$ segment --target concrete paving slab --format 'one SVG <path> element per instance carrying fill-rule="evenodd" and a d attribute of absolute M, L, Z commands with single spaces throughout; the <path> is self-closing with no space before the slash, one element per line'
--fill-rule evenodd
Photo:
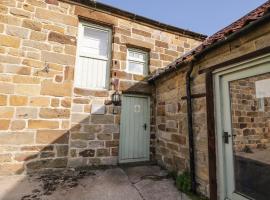
<path fill-rule="evenodd" d="M 0 200 L 81 200 L 188 200 L 188 198 L 180 193 L 174 186 L 174 182 L 166 176 L 167 172 L 161 169 L 157 166 L 139 166 L 141 167 L 117 168 L 111 168 L 100 170 L 66 170 L 62 172 L 53 172 L 42 174 L 37 174 L 33 176 L 18 176 L 0 177 Z"/>

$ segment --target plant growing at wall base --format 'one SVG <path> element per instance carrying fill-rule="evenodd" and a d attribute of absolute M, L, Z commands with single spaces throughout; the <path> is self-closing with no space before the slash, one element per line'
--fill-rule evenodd
<path fill-rule="evenodd" d="M 189 172 L 186 171 L 184 172 L 178 176 L 177 175 L 176 182 L 176 187 L 181 191 L 185 193 L 190 193 L 191 191 L 191 178 Z"/>
<path fill-rule="evenodd" d="M 203 196 L 199 194 L 193 194 L 191 191 L 191 177 L 189 172 L 187 171 L 184 172 L 176 177 L 176 187 L 182 192 L 186 194 L 191 198 L 189 199 L 196 200 L 208 200 L 208 198 Z"/>

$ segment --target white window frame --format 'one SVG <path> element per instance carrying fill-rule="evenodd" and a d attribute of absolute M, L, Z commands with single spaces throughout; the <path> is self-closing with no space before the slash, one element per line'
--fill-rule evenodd
<path fill-rule="evenodd" d="M 143 76 L 147 76 L 149 73 L 149 68 L 148 70 L 149 64 L 149 56 L 147 51 L 139 50 L 141 49 L 131 48 L 127 48 L 127 55 L 126 68 L 126 72 L 129 73 Z M 136 63 L 144 64 L 144 67 L 142 75 L 141 73 L 137 73 L 129 70 L 129 61 L 138 62 Z M 130 51 L 134 52 L 138 52 L 139 53 L 144 54 L 145 60 L 143 61 L 139 59 L 133 58 L 135 57 L 130 57 L 129 55 Z"/>
<path fill-rule="evenodd" d="M 109 89 L 110 75 L 111 55 L 112 51 L 112 32 L 111 28 L 104 26 L 99 25 L 88 22 L 82 21 L 79 22 L 78 33 L 77 48 L 76 55 L 76 59 L 74 77 L 74 87 L 91 90 L 107 90 Z M 108 44 L 107 50 L 108 48 L 107 57 L 101 56 L 97 56 L 93 55 L 85 56 L 86 57 L 94 59 L 107 61 L 106 69 L 105 86 L 104 88 L 92 87 L 81 87 L 76 81 L 76 77 L 78 77 L 79 76 L 77 71 L 76 68 L 79 65 L 80 49 L 81 44 L 84 42 L 84 27 L 88 27 L 93 29 L 97 29 L 103 31 L 108 32 Z"/>

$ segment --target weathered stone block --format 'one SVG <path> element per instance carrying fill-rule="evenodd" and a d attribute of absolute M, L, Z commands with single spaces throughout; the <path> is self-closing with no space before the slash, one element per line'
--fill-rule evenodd
<path fill-rule="evenodd" d="M 50 102 L 50 98 L 46 97 L 31 97 L 30 100 L 29 104 L 30 106 L 39 107 L 45 107 L 49 106 Z"/>
<path fill-rule="evenodd" d="M 92 115 L 91 118 L 91 122 L 95 124 L 113 124 L 114 122 L 114 116 L 112 115 Z"/>
<path fill-rule="evenodd" d="M 32 31 L 30 37 L 31 40 L 41 41 L 45 41 L 47 37 L 48 36 L 44 33 L 36 31 Z"/>
<path fill-rule="evenodd" d="M 60 97 L 65 96 L 71 96 L 71 92 L 72 86 L 71 82 L 66 82 L 62 84 L 57 83 L 53 83 L 53 82 L 48 80 L 44 80 L 41 85 L 41 94 L 43 95 L 47 95 Z"/>
<path fill-rule="evenodd" d="M 61 106 L 66 108 L 70 108 L 71 106 L 71 99 L 70 98 L 66 98 L 62 100 L 61 101 Z"/>
<path fill-rule="evenodd" d="M 31 40 L 23 40 L 23 41 L 22 45 L 26 47 L 29 47 L 34 48 L 40 50 L 50 50 L 51 48 L 52 47 L 48 44 L 44 42 L 37 41 Z"/>
<path fill-rule="evenodd" d="M 66 119 L 70 117 L 70 110 L 68 109 L 57 109 L 45 108 L 41 108 L 40 111 L 39 116 L 42 118 L 49 119 L 58 118 L 56 119 L 61 118 L 62 118 Z"/>
<path fill-rule="evenodd" d="M 30 132 L 21 132 L 19 133 L 15 132 L 11 132 L 9 133 L 0 133 L 0 144 L 3 145 L 18 145 L 29 144 L 33 144 L 34 142 L 34 133 Z"/>
<path fill-rule="evenodd" d="M 94 140 L 95 138 L 95 134 L 91 133 L 71 133 L 71 139 L 77 140 L 75 139 L 84 140 Z"/>
<path fill-rule="evenodd" d="M 100 12 L 93 12 L 93 10 L 88 8 L 85 8 L 81 6 L 75 6 L 75 14 L 81 16 L 95 20 L 103 22 L 108 24 L 112 24 L 116 25 L 118 20 L 117 19 L 117 18 L 109 14 L 104 13 Z"/>
<path fill-rule="evenodd" d="M 66 66 L 64 72 L 64 80 L 66 81 L 70 81 L 74 80 L 74 67 L 68 66 Z"/>
<path fill-rule="evenodd" d="M 25 107 L 17 107 L 16 110 L 16 117 L 19 119 L 33 119 L 37 118 L 38 111 L 37 108 Z"/>
<path fill-rule="evenodd" d="M 0 118 L 12 118 L 14 113 L 14 108 L 12 107 L 0 107 Z"/>
<path fill-rule="evenodd" d="M 92 148 L 96 149 L 97 148 L 101 148 L 105 147 L 104 142 L 105 141 L 89 141 L 88 146 L 89 144 L 89 148 Z"/>
<path fill-rule="evenodd" d="M 132 33 L 139 35 L 141 35 L 145 37 L 151 37 L 151 33 L 147 32 L 146 31 L 134 28 L 132 28 Z"/>
<path fill-rule="evenodd" d="M 8 175 L 21 174 L 24 170 L 24 165 L 21 163 L 6 163 L 2 165 L 0 165 L 0 175 Z"/>
<path fill-rule="evenodd" d="M 15 36 L 21 38 L 28 38 L 29 33 L 29 29 L 28 31 L 27 29 L 16 26 L 12 26 L 10 25 L 6 27 L 6 34 L 13 36 Z"/>
<path fill-rule="evenodd" d="M 42 23 L 35 21 L 31 19 L 32 20 L 28 19 L 24 19 L 22 24 L 22 28 L 23 27 L 37 31 L 41 31 L 42 25 Z"/>
<path fill-rule="evenodd" d="M 118 147 L 119 145 L 119 141 L 118 140 L 114 140 L 112 141 L 106 141 L 106 147 Z"/>
<path fill-rule="evenodd" d="M 20 64 L 21 60 L 21 58 L 13 56 L 5 55 L 0 55 L 0 63 L 4 63 L 15 64 Z"/>
<path fill-rule="evenodd" d="M 88 96 L 103 97 L 107 97 L 109 95 L 108 91 L 102 91 L 88 90 L 79 88 L 75 88 L 74 91 L 74 93 L 80 95 L 84 96 Z"/>
<path fill-rule="evenodd" d="M 40 155 L 41 160 L 43 158 L 51 158 L 55 157 L 55 153 L 53 152 L 41 152 Z"/>
<path fill-rule="evenodd" d="M 50 32 L 48 38 L 49 41 L 57 42 L 58 43 L 63 44 L 76 45 L 76 38 L 71 36 L 66 35 L 55 32 Z"/>
<path fill-rule="evenodd" d="M 71 121 L 74 123 L 88 124 L 89 122 L 89 114 L 72 114 L 71 117 Z"/>
<path fill-rule="evenodd" d="M 5 95 L 0 95 L 0 106 L 3 106 L 7 105 L 7 96 Z"/>
<path fill-rule="evenodd" d="M 27 3 L 34 6 L 41 7 L 46 7 L 46 3 L 43 2 L 45 1 L 35 0 L 27 0 L 26 3 Z"/>
<path fill-rule="evenodd" d="M 106 157 L 110 156 L 110 149 L 97 149 L 97 157 Z"/>
<path fill-rule="evenodd" d="M 84 127 L 84 131 L 88 133 L 92 133 L 92 134 L 101 132 L 102 128 L 102 126 L 100 125 L 85 125 Z"/>
<path fill-rule="evenodd" d="M 5 94 L 13 94 L 14 92 L 14 85 L 9 83 L 1 82 L 0 83 L 0 93 Z"/>
<path fill-rule="evenodd" d="M 16 16 L 19 17 L 30 18 L 31 14 L 30 12 L 23 10 L 15 8 L 11 8 L 10 11 L 11 14 Z"/>
<path fill-rule="evenodd" d="M 63 157 L 68 156 L 68 149 L 69 149 L 68 145 L 57 145 L 56 147 L 57 157 Z"/>
<path fill-rule="evenodd" d="M 60 100 L 56 98 L 52 98 L 54 99 L 51 99 L 51 106 L 54 107 L 58 107 L 60 102 Z"/>
<path fill-rule="evenodd" d="M 50 129 L 58 129 L 59 127 L 59 122 L 57 121 L 40 120 L 29 120 L 28 123 L 28 128 L 33 129 L 41 129 L 45 128 Z"/>
<path fill-rule="evenodd" d="M 78 24 L 78 19 L 75 17 L 66 15 L 45 9 L 37 8 L 35 15 L 35 17 L 42 19 L 45 19 L 50 21 L 64 24 L 72 26 L 77 26 Z"/>
<path fill-rule="evenodd" d="M 9 128 L 10 120 L 8 120 L 0 119 L 0 130 L 7 130 Z"/>
<path fill-rule="evenodd" d="M 23 120 L 14 120 L 16 121 L 12 121 L 11 124 L 11 128 L 12 132 L 14 130 L 23 130 L 26 126 L 26 122 Z"/>
<path fill-rule="evenodd" d="M 67 165 L 67 158 L 57 158 L 55 159 L 49 159 L 34 161 L 27 163 L 26 166 L 28 170 L 38 170 L 46 168 L 65 168 Z"/>
<path fill-rule="evenodd" d="M 4 35 L 0 35 L 0 46 L 4 46 L 16 48 L 19 48 L 20 44 L 20 39 L 16 37 L 12 36 Z"/>
<path fill-rule="evenodd" d="M 14 95 L 10 96 L 10 105 L 13 106 L 23 106 L 27 105 L 28 102 L 28 98 L 25 96 L 17 96 Z"/>
<path fill-rule="evenodd" d="M 22 66 L 12 65 L 10 65 L 6 67 L 5 72 L 8 73 L 23 75 L 30 75 L 31 73 L 31 69 L 30 67 Z"/>
<path fill-rule="evenodd" d="M 23 95 L 36 96 L 40 95 L 40 86 L 38 85 L 29 85 L 19 84 L 15 86 L 15 93 L 19 95 Z"/>
<path fill-rule="evenodd" d="M 89 104 L 90 102 L 90 100 L 89 99 L 79 98 L 74 98 L 73 101 L 73 103 L 80 104 Z"/>
<path fill-rule="evenodd" d="M 58 0 L 45 0 L 46 3 L 49 4 L 57 5 L 58 7 L 59 3 Z"/>
<path fill-rule="evenodd" d="M 23 4 L 23 9 L 28 11 L 33 12 L 34 10 L 34 6 L 27 4 Z"/>
<path fill-rule="evenodd" d="M 79 155 L 83 157 L 94 157 L 95 155 L 95 150 L 93 149 L 89 149 L 79 152 Z"/>
<path fill-rule="evenodd" d="M 119 148 L 111 148 L 111 156 L 118 156 L 119 154 Z"/>
<path fill-rule="evenodd" d="M 112 140 L 112 134 L 106 133 L 108 134 L 98 134 L 97 136 L 98 140 Z"/>
<path fill-rule="evenodd" d="M 72 148 L 86 148 L 87 146 L 87 142 L 85 141 L 71 141 L 70 146 Z"/>
<path fill-rule="evenodd" d="M 69 132 L 65 130 L 37 130 L 36 139 L 36 143 L 39 144 L 68 144 L 69 136 Z"/>
<path fill-rule="evenodd" d="M 115 133 L 119 133 L 120 132 L 119 127 L 119 125 L 114 125 L 116 124 L 112 125 L 104 125 L 104 128 L 103 133 L 111 133 L 109 134 Z"/>

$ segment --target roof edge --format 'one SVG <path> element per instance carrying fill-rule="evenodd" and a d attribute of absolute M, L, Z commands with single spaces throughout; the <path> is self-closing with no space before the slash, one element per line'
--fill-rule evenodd
<path fill-rule="evenodd" d="M 206 39 L 207 35 L 180 28 L 175 26 L 160 22 L 149 18 L 126 11 L 103 3 L 92 0 L 62 0 L 60 1 L 71 3 L 77 3 L 97 9 L 102 10 L 118 15 L 126 17 L 130 19 L 146 23 L 160 28 L 166 30 L 180 33 L 180 34 L 189 36 L 190 37 L 195 38 L 202 41 Z"/>
<path fill-rule="evenodd" d="M 250 31 L 255 27 L 265 23 L 269 21 L 270 17 L 270 1 L 267 1 L 261 6 L 257 8 L 238 20 L 234 22 L 230 25 L 222 29 L 216 33 L 205 40 L 202 44 L 190 51 L 180 57 L 173 62 L 171 64 L 157 72 L 152 74 L 148 80 L 149 84 L 154 82 L 158 79 L 169 73 L 173 72 L 178 69 L 179 69 L 184 65 L 194 60 L 197 60 L 210 51 L 230 41 L 248 31 Z M 239 22 L 246 18 L 247 18 L 242 27 L 239 28 L 239 27 L 229 34 L 225 34 L 219 39 L 208 43 L 208 40 L 212 40 L 215 36 L 223 32 L 229 27 L 233 26 Z M 258 16 L 251 16 L 249 15 L 255 14 L 258 12 Z M 263 12 L 260 11 L 263 10 Z"/>

